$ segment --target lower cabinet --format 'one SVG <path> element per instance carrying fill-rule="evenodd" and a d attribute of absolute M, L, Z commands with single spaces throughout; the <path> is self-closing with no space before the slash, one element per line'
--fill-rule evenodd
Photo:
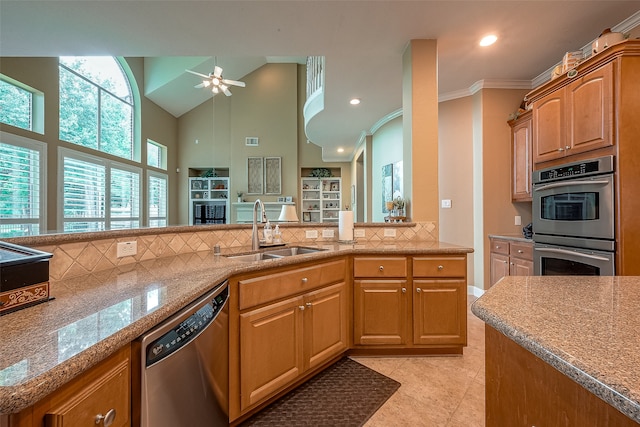
<path fill-rule="evenodd" d="M 343 353 L 348 347 L 348 303 L 347 284 L 345 280 L 346 260 L 341 260 L 241 281 L 239 283 L 241 297 L 238 326 L 239 330 L 239 388 L 240 394 L 239 411 L 240 415 L 283 390 L 301 376 Z M 260 288 L 253 289 L 254 280 L 261 281 L 270 276 L 269 282 L 278 281 L 291 291 L 286 295 L 281 295 L 275 300 L 270 296 L 262 294 L 262 301 L 254 295 L 250 295 L 247 291 L 261 292 Z M 254 306 L 248 307 L 243 301 L 254 301 Z"/>
<path fill-rule="evenodd" d="M 354 259 L 354 345 L 363 346 L 406 348 L 451 347 L 461 351 L 462 346 L 466 345 L 466 255 L 462 256 L 438 256 L 407 258 L 387 257 Z M 386 275 L 392 278 L 379 279 L 373 277 L 381 277 Z M 404 268 L 399 267 L 404 263 Z"/>
<path fill-rule="evenodd" d="M 84 427 L 88 426 L 107 427 L 123 427 L 132 425 L 130 416 L 131 410 L 131 375 L 130 346 L 127 345 L 116 353 L 35 404 L 19 413 L 11 415 L 9 419 L 9 427 Z"/>
<path fill-rule="evenodd" d="M 533 243 L 528 242 L 514 241 L 491 237 L 490 242 L 491 249 L 490 254 L 490 278 L 492 286 L 505 276 L 530 276 L 534 275 L 533 266 Z"/>

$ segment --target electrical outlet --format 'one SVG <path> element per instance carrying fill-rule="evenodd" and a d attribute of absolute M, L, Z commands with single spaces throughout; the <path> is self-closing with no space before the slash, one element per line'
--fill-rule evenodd
<path fill-rule="evenodd" d="M 354 229 L 354 237 L 363 238 L 365 238 L 365 229 Z"/>
<path fill-rule="evenodd" d="M 521 217 L 522 216 L 515 216 L 515 218 L 514 225 L 519 226 L 522 224 Z"/>
<path fill-rule="evenodd" d="M 137 241 L 131 241 L 129 242 L 119 242 L 117 245 L 117 258 L 120 258 L 128 256 L 133 256 L 137 254 Z"/>
<path fill-rule="evenodd" d="M 444 208 L 450 208 L 452 207 L 452 203 L 450 199 L 443 199 L 441 202 L 441 207 Z"/>
<path fill-rule="evenodd" d="M 384 237 L 396 237 L 396 230 L 392 228 L 385 228 L 384 231 Z"/>
<path fill-rule="evenodd" d="M 313 239 L 318 238 L 318 234 L 317 230 L 306 230 L 305 233 L 305 237 L 309 239 Z"/>
<path fill-rule="evenodd" d="M 333 238 L 334 236 L 334 230 L 330 229 L 323 229 L 322 232 L 322 237 L 325 238 Z"/>

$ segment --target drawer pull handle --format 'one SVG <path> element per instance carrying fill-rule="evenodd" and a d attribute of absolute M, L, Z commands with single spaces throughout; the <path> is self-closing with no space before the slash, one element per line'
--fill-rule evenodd
<path fill-rule="evenodd" d="M 519 249 L 517 252 L 521 254 L 522 252 L 523 254 L 523 251 Z"/>
<path fill-rule="evenodd" d="M 305 309 L 305 306 L 304 305 L 300 305 L 298 308 L 302 311 L 306 310 Z"/>
<path fill-rule="evenodd" d="M 304 305 L 306 305 L 306 307 L 310 309 L 311 307 L 312 309 L 312 303 L 310 302 L 308 302 Z"/>
<path fill-rule="evenodd" d="M 102 423 L 104 427 L 108 427 L 112 425 L 115 420 L 116 416 L 116 412 L 113 408 L 108 411 L 107 411 L 105 415 L 100 414 L 96 415 L 95 420 L 95 424 L 98 425 Z"/>
<path fill-rule="evenodd" d="M 384 266 L 382 265 L 379 266 L 379 271 L 383 272 L 382 271 L 384 270 Z"/>
<path fill-rule="evenodd" d="M 495 249 L 499 249 L 502 247 L 500 245 L 496 245 L 495 248 Z"/>
<path fill-rule="evenodd" d="M 308 282 L 308 278 L 307 277 L 303 277 L 301 280 L 302 283 L 305 284 Z"/>
<path fill-rule="evenodd" d="M 422 291 L 421 288 L 417 287 L 419 288 L 416 288 L 416 292 L 419 293 L 423 292 Z"/>
<path fill-rule="evenodd" d="M 506 264 L 509 262 L 505 261 L 501 261 Z"/>
<path fill-rule="evenodd" d="M 440 271 L 444 269 L 444 266 L 442 265 L 437 265 L 439 266 L 437 267 L 439 271 L 440 269 Z"/>
<path fill-rule="evenodd" d="M 401 290 L 402 293 L 406 293 L 406 288 L 404 287 L 402 287 Z"/>

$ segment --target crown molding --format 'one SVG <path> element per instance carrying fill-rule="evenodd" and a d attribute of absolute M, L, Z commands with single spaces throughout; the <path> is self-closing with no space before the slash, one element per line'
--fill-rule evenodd
<path fill-rule="evenodd" d="M 617 25 L 611 28 L 611 32 L 620 32 L 625 33 L 639 26 L 640 26 L 640 11 L 638 11 Z M 533 89 L 551 80 L 551 74 L 555 67 L 562 64 L 562 60 L 550 67 L 532 80 L 533 84 Z M 580 49 L 583 53 L 584 58 L 591 56 L 592 44 L 597 39 L 597 37 Z"/>

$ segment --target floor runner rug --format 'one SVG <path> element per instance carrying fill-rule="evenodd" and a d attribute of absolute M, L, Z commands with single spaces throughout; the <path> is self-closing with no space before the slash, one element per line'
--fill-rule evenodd
<path fill-rule="evenodd" d="M 345 357 L 302 385 L 273 403 L 243 423 L 243 427 L 253 426 L 257 427 L 270 426 L 338 426 L 343 427 L 362 426 L 399 387 L 400 383 Z"/>

